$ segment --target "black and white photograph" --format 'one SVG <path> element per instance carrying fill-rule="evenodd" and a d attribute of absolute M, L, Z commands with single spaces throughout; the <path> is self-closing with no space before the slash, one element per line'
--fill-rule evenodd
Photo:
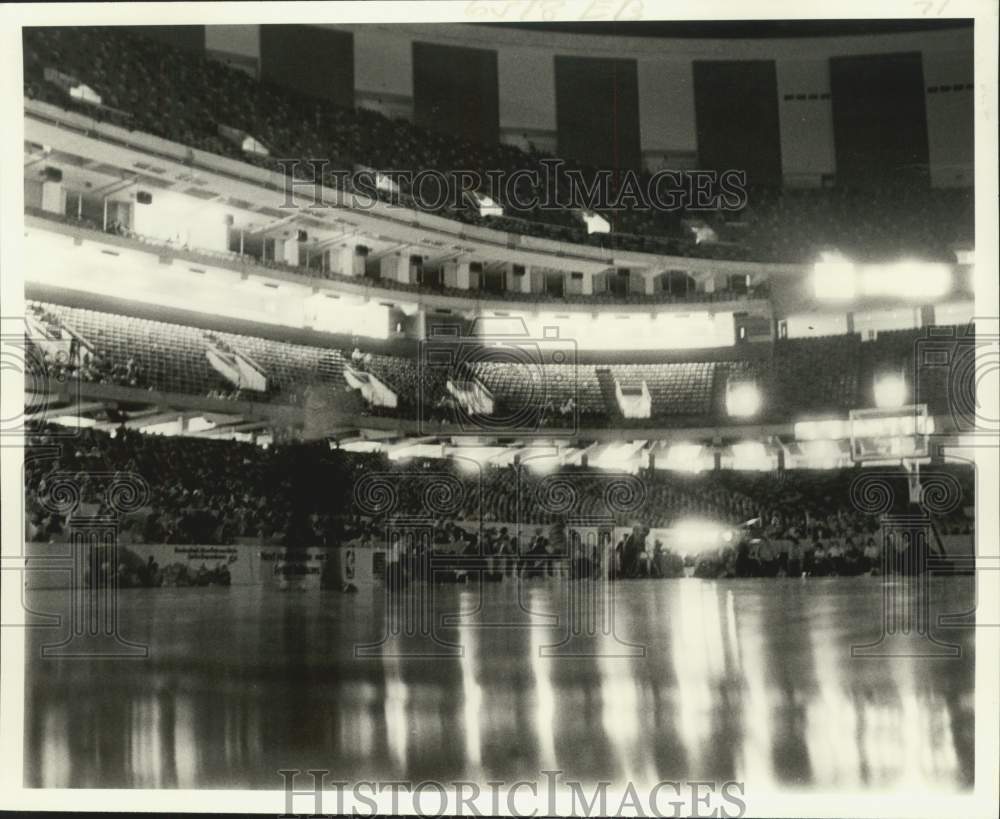
<path fill-rule="evenodd" d="M 1000 306 L 997 295 L 997 8 L 995 0 L 879 1 L 810 8 L 790 2 L 667 3 L 650 0 L 467 0 L 438 2 L 8 4 L 2 7 L 0 221 L 3 497 L 0 809 L 260 813 L 278 816 L 997 816 L 1000 702 Z"/>

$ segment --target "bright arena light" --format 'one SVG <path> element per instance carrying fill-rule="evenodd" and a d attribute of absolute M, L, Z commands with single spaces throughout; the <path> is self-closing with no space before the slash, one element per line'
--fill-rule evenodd
<path fill-rule="evenodd" d="M 537 476 L 542 476 L 556 472 L 563 464 L 563 457 L 557 452 L 542 452 L 538 453 L 527 453 L 521 456 L 521 464 L 525 467 L 533 474 Z"/>
<path fill-rule="evenodd" d="M 728 385 L 726 397 L 727 414 L 734 417 L 752 417 L 759 412 L 761 405 L 761 393 L 755 384 L 750 382 L 742 382 L 735 384 Z"/>
<path fill-rule="evenodd" d="M 817 299 L 834 300 L 848 300 L 854 298 L 856 294 L 856 271 L 853 263 L 838 253 L 832 252 L 823 252 L 819 262 L 815 263 L 813 280 L 814 286 L 814 293 Z"/>
<path fill-rule="evenodd" d="M 870 265 L 863 268 L 860 278 L 861 289 L 864 295 L 900 297 L 915 300 L 939 298 L 950 292 L 952 288 L 952 272 L 948 264 L 903 260 L 895 263 Z"/>
<path fill-rule="evenodd" d="M 881 409 L 895 408 L 903 406 L 907 402 L 908 392 L 905 381 L 901 375 L 890 374 L 877 378 L 874 387 L 874 396 L 876 406 Z"/>
<path fill-rule="evenodd" d="M 622 444 L 610 444 L 603 448 L 590 462 L 591 466 L 601 469 L 633 473 L 638 470 L 640 459 L 637 453 L 641 450 L 645 442 L 633 442 Z"/>
<path fill-rule="evenodd" d="M 832 469 L 839 465 L 842 455 L 840 447 L 836 441 L 830 440 L 814 440 L 804 442 L 801 447 L 805 462 L 809 468 L 818 469 Z"/>
<path fill-rule="evenodd" d="M 678 443 L 669 447 L 661 468 L 673 471 L 692 472 L 698 472 L 708 467 L 703 452 L 705 448 L 702 444 Z"/>
<path fill-rule="evenodd" d="M 672 533 L 674 544 L 680 554 L 694 554 L 718 548 L 732 541 L 733 536 L 730 528 L 712 521 L 697 519 L 680 520 L 672 529 Z M 729 540 L 725 537 L 728 532 Z"/>
<path fill-rule="evenodd" d="M 817 299 L 831 301 L 848 301 L 860 296 L 878 296 L 919 300 L 938 298 L 948 294 L 953 289 L 953 275 L 951 267 L 947 264 L 906 259 L 890 263 L 857 265 L 837 253 L 825 252 L 814 265 L 813 274 L 814 295 Z"/>
<path fill-rule="evenodd" d="M 383 445 L 380 441 L 364 440 L 357 440 L 355 441 L 348 441 L 340 443 L 338 447 L 342 451 L 354 453 L 373 453 L 381 451 Z"/>
<path fill-rule="evenodd" d="M 744 441 L 732 445 L 732 468 L 739 470 L 766 470 L 773 467 L 773 458 L 764 444 L 758 441 Z"/>

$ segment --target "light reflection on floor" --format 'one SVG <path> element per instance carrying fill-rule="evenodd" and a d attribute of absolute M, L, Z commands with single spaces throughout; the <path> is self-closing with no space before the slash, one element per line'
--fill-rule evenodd
<path fill-rule="evenodd" d="M 485 585 L 481 605 L 478 587 L 435 588 L 433 610 L 439 613 L 474 612 L 437 632 L 445 644 L 434 656 L 392 656 L 429 642 L 405 633 L 392 634 L 372 657 L 354 657 L 354 645 L 378 641 L 388 630 L 385 594 L 287 593 L 247 588 L 131 590 L 120 592 L 120 620 L 126 637 L 151 645 L 148 660 L 41 659 L 39 646 L 59 641 L 60 634 L 40 628 L 29 632 L 26 728 L 26 785 L 48 787 L 280 788 L 279 768 L 324 768 L 340 779 L 538 779 L 542 770 L 561 769 L 568 780 L 745 780 L 748 787 L 959 789 L 972 785 L 974 660 L 971 628 L 938 633 L 963 648 L 961 658 L 851 658 L 850 647 L 879 638 L 883 583 L 875 577 L 822 580 L 638 581 L 594 588 L 598 598 L 613 592 L 614 635 L 570 634 L 566 625 L 567 581 L 535 581 L 518 596 L 513 585 Z M 933 612 L 957 612 L 971 609 L 971 578 L 948 578 L 932 584 Z M 65 612 L 65 593 L 32 592 L 28 603 L 38 611 Z M 600 611 L 607 599 L 593 599 L 587 612 Z M 405 594 L 427 594 L 420 585 Z"/>

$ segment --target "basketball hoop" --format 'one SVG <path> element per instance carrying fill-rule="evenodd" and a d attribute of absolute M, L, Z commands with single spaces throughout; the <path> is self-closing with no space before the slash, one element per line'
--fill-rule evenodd
<path fill-rule="evenodd" d="M 851 410 L 849 414 L 851 450 L 851 461 L 862 465 L 891 464 L 922 461 L 926 462 L 929 457 L 928 436 L 934 432 L 934 419 L 929 415 L 926 403 L 895 408 Z"/>

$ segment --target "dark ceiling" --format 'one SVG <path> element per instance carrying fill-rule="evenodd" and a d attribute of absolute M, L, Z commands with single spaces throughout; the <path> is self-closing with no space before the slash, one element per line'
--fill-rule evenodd
<path fill-rule="evenodd" d="M 492 23 L 476 24 L 528 30 L 640 37 L 681 38 L 723 38 L 742 39 L 796 37 L 810 37 L 933 31 L 955 28 L 972 28 L 972 19 L 927 20 L 923 19 L 834 19 L 830 20 L 773 20 L 649 21 L 593 22 Z"/>

